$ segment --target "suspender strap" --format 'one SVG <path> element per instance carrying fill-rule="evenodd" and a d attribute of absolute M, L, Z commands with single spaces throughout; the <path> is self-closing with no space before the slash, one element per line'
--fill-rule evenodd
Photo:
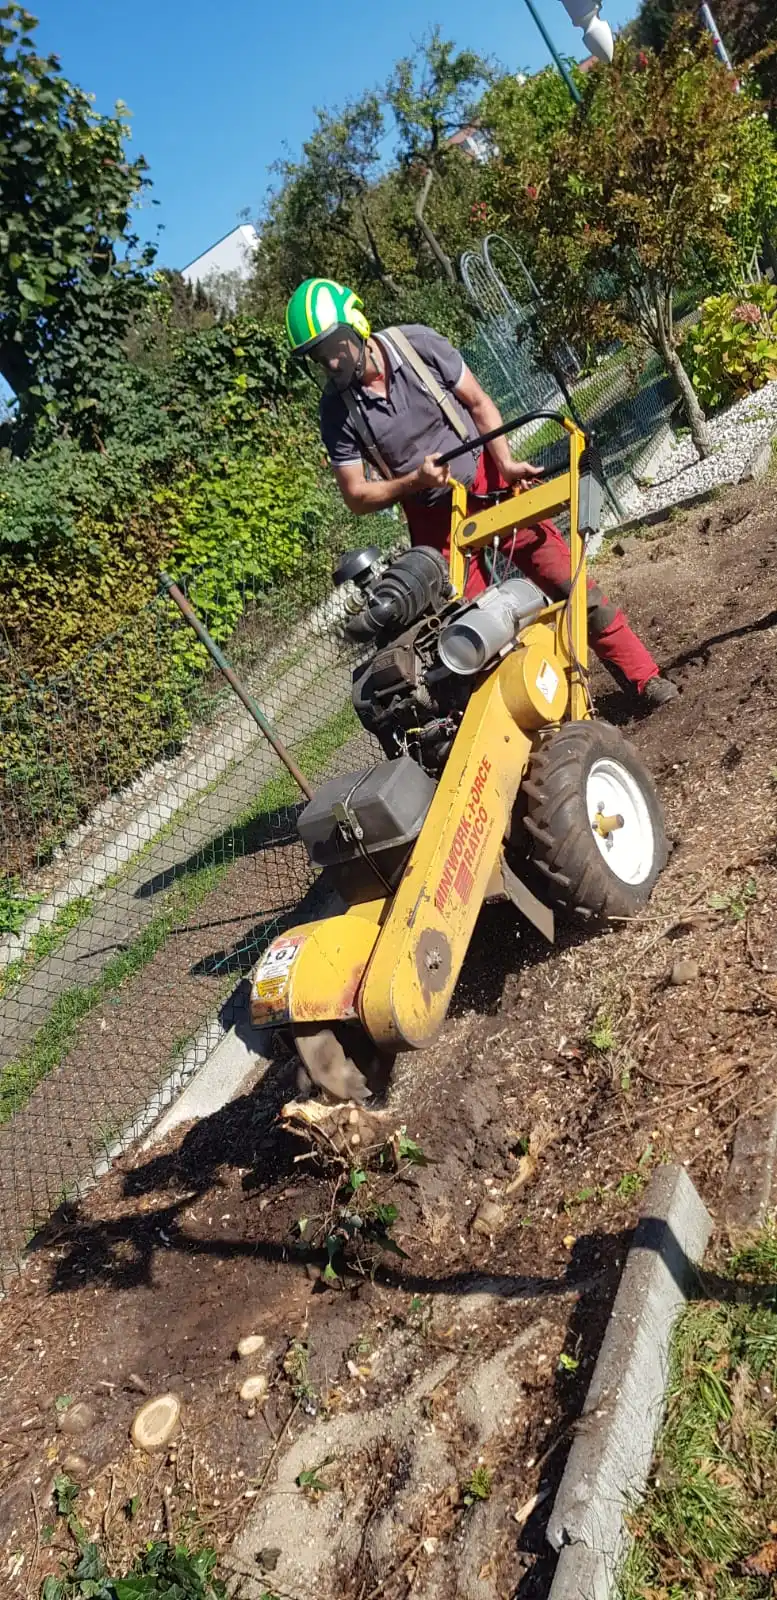
<path fill-rule="evenodd" d="M 443 390 L 436 378 L 402 331 L 396 327 L 391 327 L 385 330 L 386 334 L 394 343 L 413 370 L 423 387 L 429 392 L 460 439 L 465 442 L 469 437 L 469 433 L 463 420 L 447 392 Z"/>
<path fill-rule="evenodd" d="M 376 468 L 383 479 L 389 479 L 394 476 L 387 465 L 378 448 L 374 435 L 362 410 L 350 389 L 343 391 L 343 399 L 350 419 L 359 437 L 364 452 L 367 458 Z"/>

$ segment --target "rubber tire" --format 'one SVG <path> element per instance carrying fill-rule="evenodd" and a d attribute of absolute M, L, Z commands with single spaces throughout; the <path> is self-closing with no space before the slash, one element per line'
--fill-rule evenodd
<path fill-rule="evenodd" d="M 523 824 L 529 843 L 528 863 L 536 876 L 536 893 L 550 905 L 573 910 L 587 919 L 629 918 L 644 908 L 669 855 L 663 810 L 651 775 L 634 749 L 615 727 L 599 720 L 568 723 L 541 743 L 531 759 L 520 797 Z M 638 885 L 626 884 L 609 868 L 595 841 L 587 808 L 586 785 L 591 766 L 602 758 L 614 759 L 627 769 L 642 791 L 653 829 L 655 852 L 650 874 Z"/>

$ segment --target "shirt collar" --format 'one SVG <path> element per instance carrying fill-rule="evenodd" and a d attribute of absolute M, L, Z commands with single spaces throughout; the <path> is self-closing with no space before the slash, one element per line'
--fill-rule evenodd
<path fill-rule="evenodd" d="M 403 364 L 401 355 L 386 333 L 380 332 L 374 336 L 381 341 L 380 342 L 388 357 L 392 375 L 398 371 Z M 374 392 L 369 388 L 364 387 L 362 391 L 368 398 L 375 398 Z"/>

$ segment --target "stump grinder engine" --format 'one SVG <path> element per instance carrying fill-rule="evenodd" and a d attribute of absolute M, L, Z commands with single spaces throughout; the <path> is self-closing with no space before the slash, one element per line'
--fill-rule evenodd
<path fill-rule="evenodd" d="M 299 835 L 322 879 L 333 913 L 290 929 L 270 944 L 251 976 L 250 1017 L 255 1026 L 286 1029 L 311 1080 L 334 1098 L 364 1100 L 383 1085 L 397 1052 L 424 1049 L 439 1035 L 484 900 L 506 898 L 552 942 L 556 909 L 600 922 L 630 917 L 644 906 L 667 857 L 664 821 L 653 781 L 636 752 L 615 728 L 595 719 L 588 684 L 586 543 L 599 526 L 603 486 L 599 457 L 573 422 L 550 412 L 568 434 L 568 471 L 517 496 L 511 490 L 470 516 L 465 488 L 454 480 L 449 563 L 434 549 L 417 547 L 382 565 L 376 548 L 348 552 L 335 570 L 335 583 L 354 585 L 359 605 L 345 630 L 370 652 L 353 673 L 353 702 L 362 724 L 380 743 L 386 760 L 323 783 L 297 820 Z M 510 536 L 568 508 L 570 517 L 570 594 L 553 603 L 527 578 L 510 575 Z M 492 552 L 492 585 L 474 602 L 463 599 L 469 561 L 482 549 Z M 483 443 L 538 416 L 533 413 L 475 441 Z M 439 458 L 450 462 L 472 443 Z"/>

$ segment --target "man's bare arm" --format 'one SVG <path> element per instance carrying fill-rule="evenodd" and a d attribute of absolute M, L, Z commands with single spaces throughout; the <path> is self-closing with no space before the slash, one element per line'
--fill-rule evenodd
<path fill-rule="evenodd" d="M 431 488 L 444 487 L 449 477 L 449 467 L 436 467 L 433 457 L 427 457 L 420 467 L 409 473 L 387 480 L 366 478 L 363 463 L 356 462 L 335 468 L 335 477 L 342 496 L 349 510 L 356 515 L 379 511 Z"/>
<path fill-rule="evenodd" d="M 455 391 L 456 397 L 468 411 L 479 434 L 485 434 L 501 426 L 503 420 L 497 407 L 491 398 L 482 388 L 466 366 Z M 512 458 L 506 435 L 489 443 L 487 448 L 506 482 L 513 484 L 520 488 L 526 488 L 543 475 L 541 468 L 536 468 L 525 462 L 517 462 Z"/>

